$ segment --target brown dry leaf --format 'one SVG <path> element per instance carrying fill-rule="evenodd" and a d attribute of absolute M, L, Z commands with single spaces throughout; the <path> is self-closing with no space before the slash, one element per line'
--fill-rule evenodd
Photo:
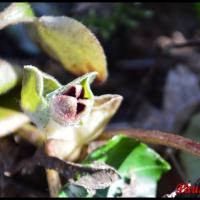
<path fill-rule="evenodd" d="M 118 173 L 115 169 L 110 166 L 105 164 L 106 163 L 94 163 L 91 167 L 91 169 L 94 169 L 94 172 L 90 173 L 86 173 L 82 176 L 76 180 L 72 179 L 69 181 L 72 183 L 83 187 L 89 190 L 92 190 L 103 189 L 110 186 L 111 184 L 120 178 L 119 174 Z"/>

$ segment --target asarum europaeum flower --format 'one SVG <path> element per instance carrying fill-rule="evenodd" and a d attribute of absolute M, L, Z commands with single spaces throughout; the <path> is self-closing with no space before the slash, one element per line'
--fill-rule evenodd
<path fill-rule="evenodd" d="M 117 111 L 120 105 L 123 98 L 119 95 L 113 94 L 105 94 L 107 95 L 94 96 L 94 103 L 92 107 L 91 111 L 88 117 L 87 121 L 80 126 L 71 126 L 63 127 L 59 126 L 52 121 L 48 125 L 45 129 L 48 133 L 48 140 L 45 147 L 47 152 L 51 152 L 51 156 L 56 156 L 60 158 L 72 161 L 76 160 L 79 156 L 84 145 L 89 143 L 101 135 L 101 134 L 110 120 Z"/>
<path fill-rule="evenodd" d="M 77 123 L 81 122 L 81 118 L 83 118 L 90 112 L 92 104 L 93 104 L 93 99 L 90 98 L 90 99 L 84 96 L 85 92 L 85 90 L 83 86 L 78 84 L 72 85 L 74 84 L 70 85 L 68 89 L 60 94 L 56 95 L 51 99 L 50 104 L 50 115 L 53 119 L 55 121 L 60 124 L 64 126 L 69 125 L 77 125 Z"/>
<path fill-rule="evenodd" d="M 113 94 L 109 94 L 98 96 L 94 96 L 90 88 L 90 83 L 94 80 L 96 73 L 94 72 L 86 74 L 78 78 L 64 86 L 59 83 L 51 76 L 44 73 L 32 66 L 25 66 L 22 86 L 21 99 L 21 106 L 24 111 L 34 123 L 46 133 L 45 151 L 56 157 L 73 161 L 77 159 L 82 149 L 82 147 L 98 137 L 104 130 L 107 124 L 118 109 L 123 98 L 119 95 Z"/>
<path fill-rule="evenodd" d="M 54 121 L 59 125 L 63 126 L 80 125 L 86 119 L 90 112 L 94 101 L 94 97 L 92 92 L 90 88 L 90 84 L 94 79 L 96 75 L 96 72 L 89 73 L 82 76 L 78 78 L 66 85 L 62 85 L 55 79 L 51 76 L 47 74 L 42 72 L 35 67 L 31 66 L 25 66 L 24 69 L 21 97 L 21 106 L 24 111 L 36 125 L 40 128 L 45 128 L 49 122 Z"/>

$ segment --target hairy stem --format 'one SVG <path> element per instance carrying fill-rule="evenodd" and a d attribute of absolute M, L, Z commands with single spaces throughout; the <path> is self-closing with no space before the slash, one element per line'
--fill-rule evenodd
<path fill-rule="evenodd" d="M 159 131 L 144 130 L 136 129 L 118 129 L 120 130 L 115 130 L 109 131 L 105 133 L 100 136 L 99 140 L 105 140 L 109 139 L 118 134 L 124 134 L 128 136 L 129 137 L 134 138 L 146 143 L 162 145 L 175 148 L 181 150 L 185 151 L 194 155 L 200 157 L 200 143 L 190 139 L 182 137 L 183 136 L 173 134 L 171 133 L 167 133 Z"/>

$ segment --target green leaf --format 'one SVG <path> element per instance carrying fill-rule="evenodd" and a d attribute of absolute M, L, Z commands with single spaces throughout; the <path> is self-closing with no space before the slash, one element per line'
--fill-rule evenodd
<path fill-rule="evenodd" d="M 86 28 L 83 24 L 78 21 L 66 16 L 58 17 L 45 16 L 40 18 L 39 18 L 34 21 L 34 26 L 31 26 L 30 33 L 32 37 L 43 49 L 47 53 L 52 57 L 60 62 L 66 69 L 75 74 L 79 76 L 89 72 L 96 71 L 98 72 L 97 79 L 101 82 L 105 81 L 107 77 L 107 66 L 105 55 L 102 47 L 99 42 L 89 29 Z"/>
<path fill-rule="evenodd" d="M 122 135 L 119 135 L 114 137 L 101 147 L 94 151 L 85 159 L 84 164 L 90 164 L 94 162 L 102 162 L 107 164 L 115 168 L 123 178 L 120 180 L 114 183 L 111 187 L 106 190 L 97 191 L 95 196 L 98 197 L 116 196 L 117 190 L 121 190 L 123 193 L 123 189 L 126 187 L 127 194 L 122 194 L 124 196 L 126 195 L 130 197 L 155 197 L 156 193 L 156 187 L 157 181 L 161 178 L 162 174 L 170 169 L 170 165 L 163 159 L 153 150 L 146 145 L 136 140 L 127 137 Z M 126 183 L 127 182 L 127 178 L 130 179 L 129 189 Z"/>
<path fill-rule="evenodd" d="M 21 98 L 21 104 L 22 108 L 26 114 L 30 117 L 32 121 L 40 127 L 42 127 L 46 125 L 48 121 L 48 105 L 44 97 L 43 96 L 43 79 L 42 74 L 37 68 L 30 66 L 25 66 L 24 68 L 24 72 L 22 85 Z"/>
<path fill-rule="evenodd" d="M 155 181 L 158 181 L 162 174 L 164 172 L 170 169 L 169 164 L 160 157 L 154 150 L 150 149 L 147 145 L 135 140 L 122 135 L 119 135 L 114 137 L 104 145 L 90 154 L 84 162 L 85 163 L 90 163 L 93 161 L 102 161 L 109 165 L 110 165 L 117 169 L 121 175 L 130 175 L 131 169 L 139 175 L 151 176 Z M 121 157 L 117 157 L 118 154 Z"/>
<path fill-rule="evenodd" d="M 45 96 L 58 88 L 61 87 L 61 84 L 53 77 L 43 72 L 43 77 L 44 85 L 43 92 L 43 96 Z"/>
<path fill-rule="evenodd" d="M 31 8 L 29 3 L 23 2 L 19 2 L 21 3 L 13 3 L 8 6 L 5 10 L 0 13 L 0 29 L 2 29 L 8 26 L 9 25 L 17 24 L 23 22 L 33 22 L 34 18 L 35 20 L 34 14 Z"/>
<path fill-rule="evenodd" d="M 94 96 L 91 90 L 90 85 L 94 80 L 98 73 L 96 72 L 90 72 L 92 73 L 88 73 L 74 80 L 73 82 L 77 84 L 81 84 L 83 86 L 84 90 L 84 98 L 91 99 L 94 97 Z"/>
<path fill-rule="evenodd" d="M 13 132 L 26 123 L 28 123 L 30 121 L 28 117 L 24 114 L 20 112 L 15 111 L 7 108 L 0 107 L 0 137 L 1 137 Z"/>
<path fill-rule="evenodd" d="M 0 95 L 5 93 L 12 89 L 13 88 L 18 84 L 22 77 L 22 71 L 18 66 L 7 62 L 7 61 L 0 59 Z"/>
<path fill-rule="evenodd" d="M 31 66 L 25 66 L 24 68 L 24 72 L 22 85 L 21 98 L 21 104 L 22 108 L 26 114 L 30 117 L 33 122 L 39 126 L 37 127 L 43 127 L 47 124 L 49 120 L 49 116 L 48 103 L 45 97 L 48 92 L 52 92 L 52 90 L 56 89 L 61 86 L 60 85 L 54 78 L 49 75 L 45 74 L 39 70 L 35 67 Z"/>

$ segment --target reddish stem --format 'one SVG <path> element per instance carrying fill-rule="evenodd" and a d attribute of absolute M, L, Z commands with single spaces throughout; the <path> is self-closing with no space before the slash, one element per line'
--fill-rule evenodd
<path fill-rule="evenodd" d="M 157 144 L 172 147 L 181 150 L 185 151 L 194 155 L 200 157 L 200 143 L 190 139 L 182 137 L 183 136 L 173 134 L 171 133 L 167 133 L 159 131 L 144 130 L 136 129 L 118 129 L 120 130 L 115 130 L 109 131 L 103 134 L 99 139 L 100 140 L 109 139 L 114 136 L 120 133 L 120 134 L 124 134 L 128 136 L 129 137 L 137 139 L 143 142 L 153 144 Z"/>

